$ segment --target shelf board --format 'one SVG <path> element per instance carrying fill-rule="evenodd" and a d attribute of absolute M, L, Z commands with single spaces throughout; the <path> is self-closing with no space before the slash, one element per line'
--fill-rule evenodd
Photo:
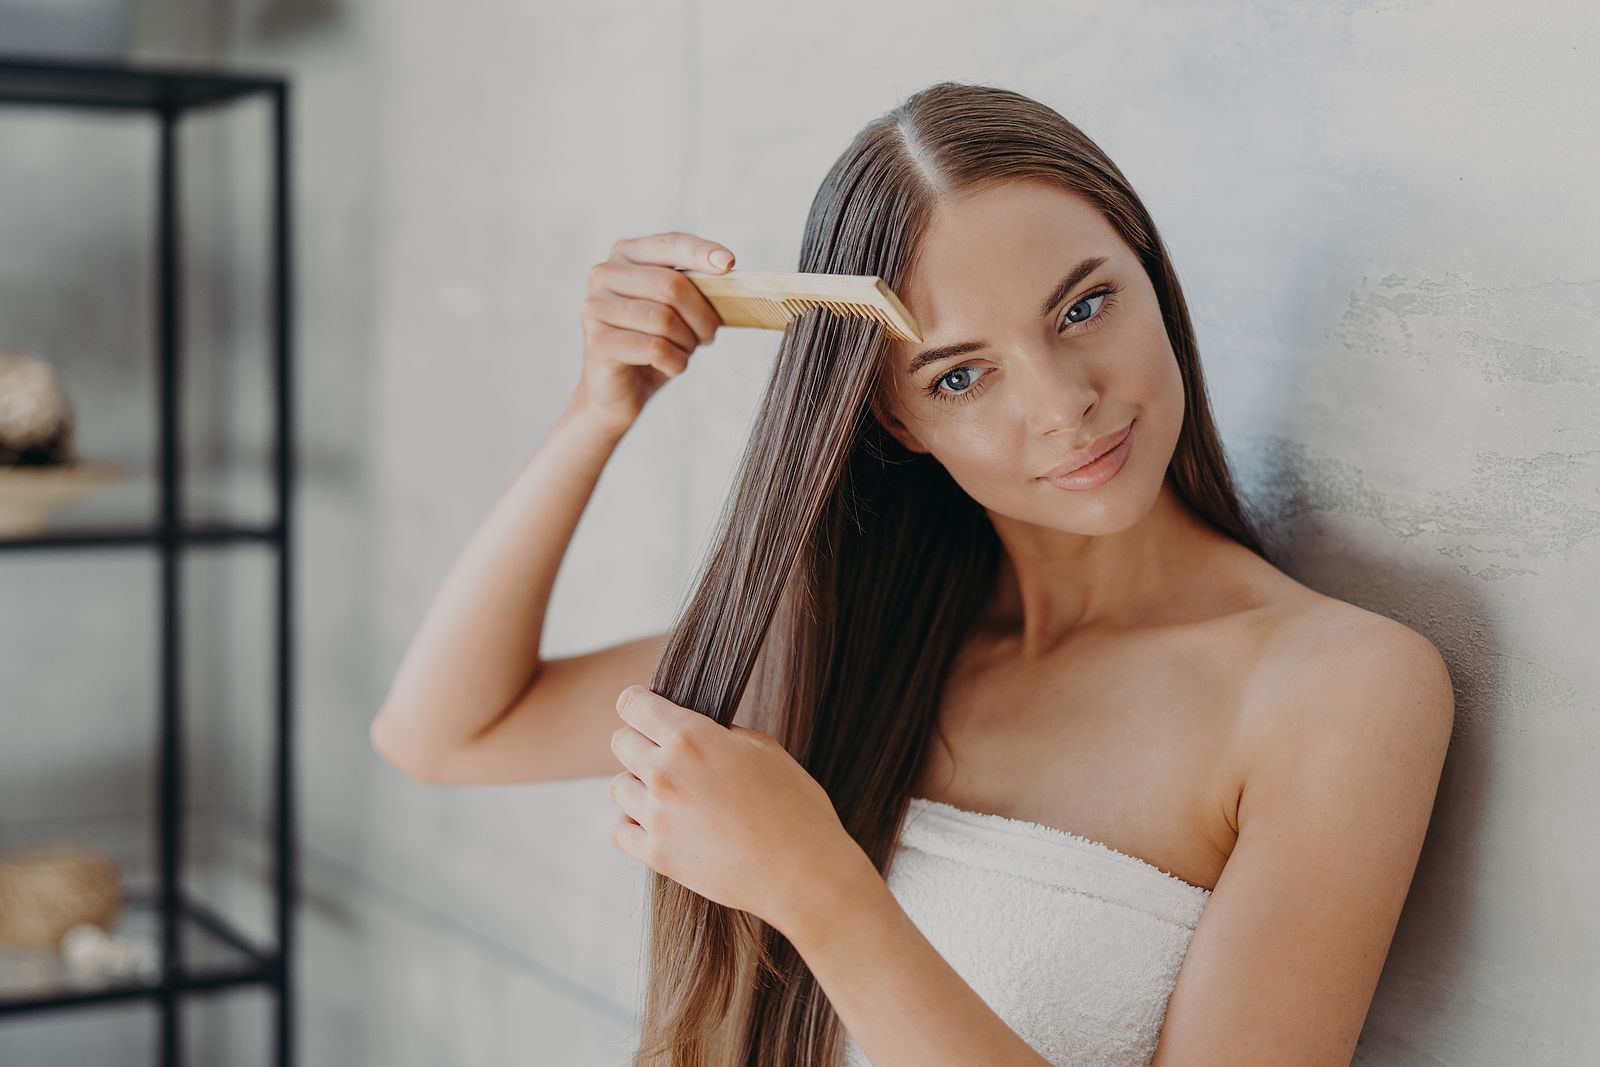
<path fill-rule="evenodd" d="M 111 60 L 59 59 L 0 52 L 0 102 L 74 107 L 153 110 L 197 108 L 254 94 L 280 91 L 287 82 L 280 76 L 203 67 Z"/>
<path fill-rule="evenodd" d="M 157 998 L 163 990 L 158 975 L 93 978 L 73 976 L 65 967 L 58 953 L 48 950 L 30 951 L 0 945 L 0 1017 L 38 1011 L 85 1006 L 113 1001 Z M 231 922 L 185 893 L 180 899 L 180 930 L 181 960 L 174 976 L 177 989 L 204 991 L 272 982 L 276 977 L 282 961 L 278 952 L 253 945 Z M 122 912 L 108 932 L 115 934 L 141 934 L 160 942 L 159 914 L 153 897 L 129 895 Z"/>
<path fill-rule="evenodd" d="M 151 524 L 57 529 L 25 536 L 0 537 L 0 553 L 11 551 L 155 546 L 162 542 L 161 530 Z M 254 524 L 219 522 L 187 522 L 178 530 L 177 541 L 187 544 L 205 544 L 251 542 L 275 543 L 281 539 L 282 527 L 276 523 Z"/>

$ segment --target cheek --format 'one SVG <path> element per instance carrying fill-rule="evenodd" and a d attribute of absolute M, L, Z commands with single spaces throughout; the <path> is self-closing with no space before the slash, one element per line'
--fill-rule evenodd
<path fill-rule="evenodd" d="M 1019 452 L 1015 425 L 1008 423 L 993 425 L 985 418 L 970 418 L 960 423 L 952 421 L 933 446 L 934 453 L 959 482 L 965 473 L 990 477 L 1016 462 Z"/>
<path fill-rule="evenodd" d="M 1164 472 L 1181 433 L 1186 403 L 1182 373 L 1164 331 L 1155 346 L 1149 349 L 1149 358 L 1140 362 L 1136 394 L 1129 396 L 1138 406 L 1141 449 L 1138 454 L 1140 469 L 1154 475 Z"/>
<path fill-rule="evenodd" d="M 1016 493 L 1027 488 L 1028 475 L 1018 466 L 1028 453 L 1019 435 L 1017 422 L 1011 420 L 1002 425 L 991 426 L 981 421 L 975 420 L 961 426 L 961 433 L 949 433 L 934 443 L 933 453 L 955 482 L 980 505 L 1008 513 L 1016 504 Z"/>
<path fill-rule="evenodd" d="M 1184 400 L 1182 376 L 1166 332 L 1158 320 L 1142 324 L 1136 335 L 1119 340 L 1116 346 L 1114 365 L 1108 366 L 1101 382 L 1103 399 L 1125 411 L 1131 406 L 1137 410 L 1143 423 L 1152 429 L 1181 421 Z"/>
<path fill-rule="evenodd" d="M 1148 394 L 1151 398 L 1150 403 L 1174 423 L 1181 422 L 1185 401 L 1182 373 L 1167 338 L 1163 333 L 1153 349 L 1148 371 Z"/>
<path fill-rule="evenodd" d="M 1174 381 L 1178 382 L 1181 390 L 1181 379 L 1170 341 L 1159 319 L 1141 321 L 1139 330 L 1132 336 L 1118 343 L 1116 357 L 1132 400 L 1155 402 L 1169 393 Z"/>

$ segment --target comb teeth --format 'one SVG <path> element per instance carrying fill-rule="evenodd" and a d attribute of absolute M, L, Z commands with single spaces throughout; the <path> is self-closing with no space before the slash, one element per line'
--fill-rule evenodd
<path fill-rule="evenodd" d="M 858 304 L 844 301 L 801 298 L 791 298 L 781 302 L 783 306 L 791 310 L 796 315 L 818 308 L 826 309 L 842 316 L 857 318 L 869 317 L 888 326 L 888 322 L 873 310 Z"/>
<path fill-rule="evenodd" d="M 765 298 L 733 296 L 717 297 L 713 302 L 725 320 L 760 327 L 781 329 L 794 319 L 794 314 L 782 304 Z"/>

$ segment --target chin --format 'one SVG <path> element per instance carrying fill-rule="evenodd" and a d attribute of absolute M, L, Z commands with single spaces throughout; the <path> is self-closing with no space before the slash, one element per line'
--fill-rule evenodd
<path fill-rule="evenodd" d="M 1136 525 L 1151 511 L 1160 488 L 1159 482 L 1151 486 L 1149 476 L 1136 467 L 1131 458 L 1113 479 L 1094 489 L 1074 491 L 1061 489 L 1048 483 L 1038 482 L 1038 490 L 1053 495 L 1048 507 L 1049 525 L 1065 528 L 1063 522 L 1070 523 L 1071 532 L 1098 535 L 1119 533 Z"/>

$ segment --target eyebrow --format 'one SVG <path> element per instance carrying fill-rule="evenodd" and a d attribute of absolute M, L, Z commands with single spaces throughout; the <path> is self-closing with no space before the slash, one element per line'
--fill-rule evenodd
<path fill-rule="evenodd" d="M 1087 276 L 1107 261 L 1107 256 L 1091 256 L 1074 265 L 1051 291 L 1040 306 L 1039 317 L 1047 315 L 1077 285 Z M 931 364 L 950 357 L 964 354 L 987 347 L 987 342 L 970 340 L 928 349 L 916 354 L 911 360 L 907 369 L 907 374 L 914 374 Z"/>

